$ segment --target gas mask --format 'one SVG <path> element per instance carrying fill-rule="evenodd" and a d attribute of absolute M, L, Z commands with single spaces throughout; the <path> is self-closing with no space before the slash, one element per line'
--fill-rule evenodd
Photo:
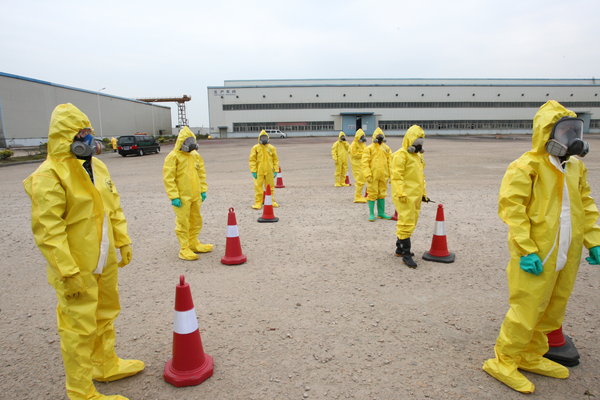
<path fill-rule="evenodd" d="M 422 153 L 424 152 L 423 148 L 424 140 L 423 138 L 417 138 L 413 143 L 412 145 L 408 147 L 407 151 L 410 153 Z"/>
<path fill-rule="evenodd" d="M 76 135 L 70 147 L 71 152 L 79 159 L 86 159 L 90 157 L 95 154 L 100 154 L 101 150 L 100 146 L 94 139 L 91 128 L 84 128 Z"/>
<path fill-rule="evenodd" d="M 196 141 L 194 137 L 190 137 L 186 138 L 181 146 L 181 151 L 186 152 L 190 152 L 197 149 L 198 147 Z"/>
<path fill-rule="evenodd" d="M 360 137 L 359 141 L 363 143 L 365 143 L 367 140 L 365 136 L 364 135 Z"/>
<path fill-rule="evenodd" d="M 346 137 L 345 136 L 341 136 L 340 139 L 340 141 L 346 141 Z"/>
<path fill-rule="evenodd" d="M 269 137 L 265 135 L 261 135 L 260 138 L 260 143 L 264 145 L 268 144 L 269 142 Z"/>
<path fill-rule="evenodd" d="M 559 157 L 564 157 L 575 156 L 584 157 L 589 151 L 589 144 L 582 140 L 583 128 L 583 120 L 571 117 L 563 117 L 554 126 L 549 139 L 545 147 L 547 152 L 552 155 Z"/>
<path fill-rule="evenodd" d="M 382 134 L 378 134 L 375 139 L 377 143 L 381 144 L 382 142 L 383 144 L 384 138 Z"/>

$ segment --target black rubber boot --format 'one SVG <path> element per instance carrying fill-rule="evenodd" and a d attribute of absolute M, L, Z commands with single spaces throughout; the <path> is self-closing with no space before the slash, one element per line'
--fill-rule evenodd
<path fill-rule="evenodd" d="M 412 268 L 416 268 L 418 266 L 412 257 L 415 253 L 411 253 L 411 242 L 409 237 L 405 239 L 397 239 L 396 245 L 397 249 L 396 250 L 396 256 L 401 256 L 403 261 L 408 267 Z"/>

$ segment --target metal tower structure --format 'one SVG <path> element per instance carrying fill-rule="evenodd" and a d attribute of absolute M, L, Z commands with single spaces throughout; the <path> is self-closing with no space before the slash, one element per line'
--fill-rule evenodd
<path fill-rule="evenodd" d="M 186 111 L 185 102 L 190 101 L 192 97 L 184 94 L 181 98 L 142 98 L 137 100 L 150 103 L 155 102 L 176 102 L 178 106 L 178 127 L 183 126 L 190 126 L 187 118 Z"/>

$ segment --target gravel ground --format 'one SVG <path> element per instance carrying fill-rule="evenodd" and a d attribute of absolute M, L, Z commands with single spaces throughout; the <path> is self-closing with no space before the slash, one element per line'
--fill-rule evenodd
<path fill-rule="evenodd" d="M 119 192 L 133 242 L 134 260 L 120 274 L 122 312 L 117 321 L 117 349 L 120 356 L 145 360 L 147 367 L 140 375 L 118 382 L 96 385 L 103 394 L 121 394 L 132 399 L 492 399 L 497 400 L 523 398 L 480 370 L 483 360 L 492 356 L 494 343 L 507 306 L 507 290 L 504 269 L 507 262 L 506 228 L 497 215 L 497 192 L 507 164 L 531 147 L 529 138 L 443 138 L 426 140 L 426 173 L 429 198 L 444 204 L 449 249 L 457 254 L 455 264 L 438 264 L 419 259 L 416 271 L 405 267 L 395 255 L 395 223 L 387 221 L 368 222 L 367 206 L 352 203 L 354 187 L 335 189 L 330 148 L 335 138 L 299 138 L 271 141 L 278 149 L 286 188 L 276 190 L 278 224 L 260 224 L 255 221 L 262 212 L 250 209 L 254 196 L 246 159 L 255 139 L 200 142 L 200 152 L 205 160 L 210 191 L 203 207 L 204 227 L 200 239 L 215 244 L 215 250 L 193 262 L 178 260 L 173 213 L 163 189 L 161 170 L 169 145 L 158 155 L 123 158 L 111 152 L 100 156 L 107 164 Z M 14 399 L 65 399 L 64 378 L 54 312 L 56 302 L 53 289 L 46 283 L 44 261 L 33 240 L 30 225 L 30 203 L 20 182 L 37 167 L 37 163 L 0 168 L 0 199 L 3 205 L 0 250 L 3 279 L 0 294 L 0 359 L 4 360 L 0 375 L 0 397 Z M 581 365 L 573 368 L 567 381 L 527 374 L 536 385 L 535 399 L 588 399 L 600 397 L 600 352 L 598 306 L 600 299 L 600 269 L 583 261 L 564 324 L 564 332 L 572 336 L 581 356 Z M 174 290 L 182 273 L 190 283 L 206 352 L 215 358 L 214 376 L 197 387 L 176 388 L 162 381 L 163 364 L 171 357 Z M 242 246 L 249 262 L 239 266 L 223 266 L 228 207 L 235 207 Z M 430 247 L 437 205 L 424 205 L 413 239 L 414 252 L 419 256 Z M 591 138 L 591 152 L 586 158 L 593 195 L 600 192 L 600 138 Z M 396 151 L 402 139 L 394 136 L 387 143 Z M 388 212 L 393 210 L 388 196 Z"/>

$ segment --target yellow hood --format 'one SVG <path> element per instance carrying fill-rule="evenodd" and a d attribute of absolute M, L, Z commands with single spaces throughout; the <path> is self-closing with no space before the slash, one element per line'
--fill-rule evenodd
<path fill-rule="evenodd" d="M 402 144 L 402 148 L 406 150 L 412 145 L 417 138 L 424 138 L 425 136 L 423 128 L 417 125 L 412 125 L 407 131 L 404 136 Z"/>
<path fill-rule="evenodd" d="M 533 120 L 532 145 L 532 151 L 535 153 L 546 153 L 545 146 L 550 137 L 554 125 L 563 117 L 577 117 L 576 113 L 567 109 L 555 100 L 550 100 L 540 107 Z"/>
<path fill-rule="evenodd" d="M 343 131 L 340 131 L 339 135 L 338 133 L 338 140 L 340 140 L 342 136 L 345 136 L 345 133 Z"/>
<path fill-rule="evenodd" d="M 354 137 L 354 142 L 359 142 L 361 137 L 365 136 L 365 134 L 363 130 L 362 129 L 358 129 L 355 134 Z"/>
<path fill-rule="evenodd" d="M 92 128 L 91 124 L 87 116 L 80 110 L 71 103 L 57 105 L 51 115 L 48 138 L 48 157 L 56 159 L 75 158 L 75 156 L 71 153 L 70 148 L 76 134 L 82 129 L 87 127 Z"/>
<path fill-rule="evenodd" d="M 190 137 L 195 137 L 194 133 L 189 129 L 190 128 L 186 126 L 180 130 L 174 147 L 174 150 L 180 150 L 182 145 L 187 138 Z"/>
<path fill-rule="evenodd" d="M 260 144 L 260 136 L 267 135 L 265 136 L 269 137 L 268 133 L 264 130 L 260 130 L 262 131 L 260 132 L 257 139 L 259 144 Z"/>
<path fill-rule="evenodd" d="M 373 141 L 375 142 L 376 140 L 377 135 L 379 134 L 383 135 L 383 136 L 385 140 L 385 135 L 383 131 L 378 126 L 374 132 L 372 136 Z"/>

